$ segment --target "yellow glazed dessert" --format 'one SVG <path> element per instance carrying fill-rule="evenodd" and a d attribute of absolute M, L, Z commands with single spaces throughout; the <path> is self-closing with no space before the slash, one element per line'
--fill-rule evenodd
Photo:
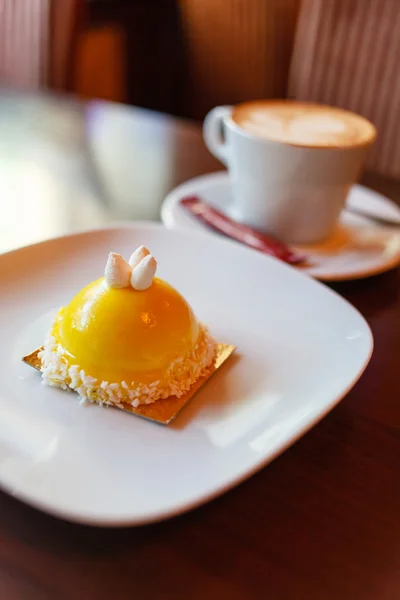
<path fill-rule="evenodd" d="M 127 403 L 135 407 L 173 396 L 179 397 L 187 392 L 198 379 L 207 373 L 215 358 L 216 344 L 204 326 L 198 322 L 191 308 L 184 298 L 169 284 L 155 277 L 156 263 L 146 248 L 140 247 L 132 256 L 128 264 L 120 255 L 110 253 L 104 277 L 93 282 L 79 292 L 66 307 L 60 309 L 53 324 L 49 338 L 40 354 L 43 380 L 47 384 L 75 390 L 82 398 L 95 402 L 118 406 Z"/>

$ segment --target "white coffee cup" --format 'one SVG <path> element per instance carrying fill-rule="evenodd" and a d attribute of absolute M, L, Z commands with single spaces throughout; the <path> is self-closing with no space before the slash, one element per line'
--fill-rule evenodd
<path fill-rule="evenodd" d="M 259 123 L 240 125 L 232 118 L 236 107 L 226 106 L 217 107 L 210 111 L 204 121 L 203 133 L 205 142 L 210 152 L 228 168 L 232 187 L 233 201 L 227 212 L 237 221 L 274 235 L 284 241 L 296 243 L 312 243 L 328 238 L 334 229 L 350 188 L 358 179 L 366 154 L 376 135 L 375 127 L 365 119 L 349 112 L 311 104 L 277 101 L 278 106 L 304 106 L 307 113 L 302 122 L 287 135 L 283 126 L 268 119 L 262 121 L 262 109 Z M 360 135 L 353 142 L 346 138 L 347 125 L 333 124 L 333 140 L 323 129 L 328 123 L 322 112 L 316 119 L 312 107 L 334 111 L 332 115 L 345 114 L 345 119 L 360 120 L 365 136 Z M 268 101 L 261 101 L 261 106 L 268 105 Z M 268 123 L 272 128 L 269 134 Z"/>

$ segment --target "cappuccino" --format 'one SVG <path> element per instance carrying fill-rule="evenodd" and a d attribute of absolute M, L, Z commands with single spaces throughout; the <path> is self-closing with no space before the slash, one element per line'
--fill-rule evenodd
<path fill-rule="evenodd" d="M 370 144 L 376 136 L 376 129 L 368 120 L 351 112 L 338 108 L 303 102 L 279 100 L 246 102 L 233 107 L 232 120 L 241 128 L 253 135 L 263 138 L 295 146 L 337 148 L 361 146 Z"/>
<path fill-rule="evenodd" d="M 232 195 L 231 205 L 226 207 L 229 215 L 239 222 L 270 234 L 287 243 L 310 244 L 329 238 L 334 231 L 351 186 L 357 181 L 365 158 L 376 134 L 375 127 L 365 119 L 347 111 L 319 105 L 282 100 L 248 102 L 235 106 L 219 106 L 211 110 L 205 118 L 203 130 L 205 143 L 211 152 L 228 168 Z"/>

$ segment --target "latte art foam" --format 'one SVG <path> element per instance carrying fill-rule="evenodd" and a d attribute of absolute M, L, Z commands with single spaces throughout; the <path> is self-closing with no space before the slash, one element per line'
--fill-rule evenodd
<path fill-rule="evenodd" d="M 294 145 L 316 147 L 347 147 L 361 145 L 371 142 L 376 134 L 375 128 L 367 119 L 345 110 L 316 104 L 291 101 L 257 101 L 244 103 L 234 107 L 232 117 L 236 124 L 251 134 L 268 139 Z"/>

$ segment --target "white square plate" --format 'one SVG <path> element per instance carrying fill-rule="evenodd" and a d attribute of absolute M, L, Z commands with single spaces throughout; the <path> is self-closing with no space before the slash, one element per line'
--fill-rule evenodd
<path fill-rule="evenodd" d="M 373 345 L 371 331 L 362 316 L 343 299 L 325 287 L 284 264 L 239 245 L 201 233 L 169 231 L 156 224 L 135 224 L 58 238 L 0 256 L 0 484 L 3 489 L 34 506 L 68 520 L 98 525 L 130 525 L 147 523 L 175 515 L 217 496 L 267 464 L 328 412 L 357 381 L 370 359 Z M 67 303 L 80 288 L 101 275 L 110 249 L 126 256 L 141 243 L 148 245 L 158 260 L 160 276 L 179 289 L 218 340 L 235 344 L 238 352 L 207 383 L 169 428 L 112 409 L 80 405 L 77 395 L 41 385 L 39 374 L 21 362 L 21 357 L 42 344 L 46 332 L 58 307 Z"/>

